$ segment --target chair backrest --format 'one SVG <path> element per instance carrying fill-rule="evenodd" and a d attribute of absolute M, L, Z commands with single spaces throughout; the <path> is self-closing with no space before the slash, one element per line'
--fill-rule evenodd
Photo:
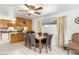
<path fill-rule="evenodd" d="M 29 35 L 29 33 L 27 33 L 26 35 L 26 39 L 30 45 L 30 43 L 31 43 Z"/>
<path fill-rule="evenodd" d="M 52 38 L 53 34 L 49 35 L 48 35 L 46 42 L 46 45 L 50 45 L 51 43 Z"/>
<path fill-rule="evenodd" d="M 30 34 L 28 33 L 33 34 L 36 32 L 34 31 L 28 31 L 25 33 Z"/>
<path fill-rule="evenodd" d="M 40 32 L 37 34 L 40 36 L 42 36 L 42 33 Z"/>
<path fill-rule="evenodd" d="M 32 45 L 36 45 L 36 43 L 34 35 L 30 34 L 29 33 L 29 37 Z"/>
<path fill-rule="evenodd" d="M 48 36 L 48 33 L 43 33 L 43 36 Z"/>
<path fill-rule="evenodd" d="M 76 42 L 74 43 L 79 44 L 79 33 L 74 33 L 72 36 L 72 42 Z"/>

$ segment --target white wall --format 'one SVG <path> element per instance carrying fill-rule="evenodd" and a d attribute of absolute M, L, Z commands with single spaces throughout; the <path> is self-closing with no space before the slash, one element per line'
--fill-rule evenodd
<path fill-rule="evenodd" d="M 79 32 L 79 24 L 76 24 L 74 20 L 75 20 L 75 18 L 79 16 L 79 9 L 75 9 L 73 10 L 68 11 L 64 12 L 63 12 L 53 15 L 46 17 L 47 18 L 52 17 L 50 18 L 62 16 L 67 16 L 65 20 L 65 43 L 68 43 L 69 39 L 70 40 L 73 33 Z M 44 17 L 42 18 L 36 19 L 37 20 L 41 20 L 46 18 Z M 36 21 L 34 20 L 33 26 L 34 25 L 36 25 Z M 34 30 L 36 30 L 34 26 L 33 29 Z M 52 28 L 51 30 L 53 31 Z"/>
<path fill-rule="evenodd" d="M 78 32 L 79 32 L 79 24 L 76 24 L 74 20 L 75 20 L 75 18 L 79 16 L 79 9 L 77 9 L 73 10 L 64 12 L 54 15 L 56 17 L 63 16 L 67 16 L 65 20 L 65 43 L 69 43 L 67 42 L 72 38 L 72 34 Z"/>
<path fill-rule="evenodd" d="M 14 13 L 10 11 L 6 14 L 7 13 L 0 13 L 0 19 L 12 20 L 15 21 L 16 19 L 16 17 Z"/>
<path fill-rule="evenodd" d="M 33 22 L 32 25 L 32 29 L 33 31 L 37 31 L 37 27 L 38 19 L 33 19 L 32 22 Z"/>

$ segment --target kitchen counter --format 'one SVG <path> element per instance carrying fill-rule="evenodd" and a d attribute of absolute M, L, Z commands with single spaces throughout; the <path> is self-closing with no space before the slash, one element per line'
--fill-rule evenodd
<path fill-rule="evenodd" d="M 17 31 L 0 31 L 2 33 L 8 33 L 15 32 Z"/>
<path fill-rule="evenodd" d="M 0 39 L 2 43 L 6 43 L 10 42 L 13 43 L 15 42 L 24 41 L 24 33 L 23 33 L 19 31 L 0 31 L 0 37 L 1 35 Z"/>

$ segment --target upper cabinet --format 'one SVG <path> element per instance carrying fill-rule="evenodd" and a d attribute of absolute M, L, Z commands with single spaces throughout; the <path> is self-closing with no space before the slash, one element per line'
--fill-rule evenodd
<path fill-rule="evenodd" d="M 0 29 L 8 29 L 10 27 L 14 27 L 14 29 L 18 30 L 22 30 L 26 29 L 28 31 L 32 31 L 32 20 L 31 19 L 27 19 L 18 17 L 16 17 L 16 20 L 14 24 L 13 21 L 9 20 L 0 19 Z"/>
<path fill-rule="evenodd" d="M 0 29 L 8 29 L 9 24 L 9 20 L 0 19 Z"/>
<path fill-rule="evenodd" d="M 0 29 L 8 29 L 8 27 L 15 27 L 15 25 L 16 24 L 12 23 L 12 20 L 0 19 Z"/>
<path fill-rule="evenodd" d="M 23 29 L 25 28 L 23 27 L 27 27 L 28 32 L 29 31 L 32 31 L 32 21 L 33 20 L 24 18 L 16 17 L 16 28 Z"/>

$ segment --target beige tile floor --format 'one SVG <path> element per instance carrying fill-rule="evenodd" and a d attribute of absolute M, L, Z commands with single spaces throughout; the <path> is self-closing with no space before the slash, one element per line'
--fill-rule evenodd
<path fill-rule="evenodd" d="M 49 50 L 47 54 L 45 51 L 45 48 L 43 49 L 41 54 L 39 54 L 39 50 L 37 48 L 35 52 L 33 49 L 29 49 L 29 48 L 24 46 L 24 42 L 18 42 L 20 43 L 15 43 L 9 44 L 11 43 L 5 44 L 1 44 L 0 47 L 0 55 L 67 55 L 67 51 L 61 48 L 54 46 L 52 46 L 52 51 L 50 52 Z M 70 55 L 73 55 L 73 53 L 70 53 Z"/>

